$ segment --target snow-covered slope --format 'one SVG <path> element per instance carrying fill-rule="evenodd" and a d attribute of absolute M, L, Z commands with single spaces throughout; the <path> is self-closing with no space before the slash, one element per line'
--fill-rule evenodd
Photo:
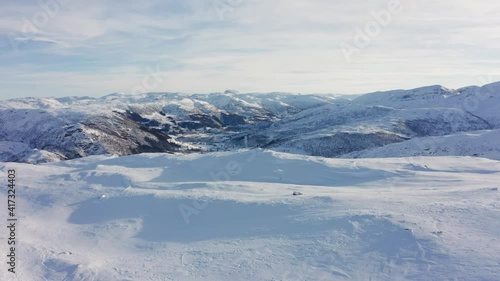
<path fill-rule="evenodd" d="M 388 106 L 396 108 L 454 108 L 468 112 L 489 121 L 496 127 L 500 126 L 500 106 L 499 102 L 500 96 L 500 82 L 496 82 L 479 87 L 473 86 L 457 89 L 450 89 L 440 86 L 432 86 L 408 90 L 400 90 L 367 94 L 356 99 L 355 102 L 360 104 Z"/>
<path fill-rule="evenodd" d="M 0 108 L 0 153 L 3 157 L 1 161 L 22 161 L 27 158 L 33 159 L 30 155 L 36 154 L 40 151 L 49 157 L 41 157 L 38 162 L 45 162 L 55 159 L 69 159 L 98 154 L 113 154 L 126 155 L 134 153 L 148 152 L 174 151 L 180 146 L 170 140 L 169 136 L 159 131 L 154 131 L 141 125 L 122 112 L 117 109 L 99 110 L 100 106 L 72 106 L 61 104 L 53 99 L 23 99 L 5 102 Z M 14 151 L 16 147 L 21 150 Z"/>
<path fill-rule="evenodd" d="M 412 139 L 404 142 L 391 144 L 381 147 L 351 153 L 342 155 L 342 158 L 374 158 L 397 157 L 422 156 L 445 156 L 449 155 L 464 156 L 471 156 L 482 157 L 491 159 L 500 160 L 500 129 L 479 131 L 460 133 L 437 137 L 424 137 Z"/>
<path fill-rule="evenodd" d="M 260 133 L 268 137 L 269 143 L 263 147 L 284 151 L 331 157 L 337 157 L 351 152 L 363 155 L 362 151 L 408 140 L 416 137 L 442 136 L 464 132 L 500 128 L 500 82 L 480 87 L 470 87 L 457 90 L 446 89 L 440 86 L 433 86 L 409 90 L 401 90 L 366 94 L 348 102 L 337 103 L 307 110 L 275 123 L 267 131 Z M 449 149 L 450 155 L 464 155 L 465 150 L 455 154 Z M 490 143 L 492 149 L 498 149 L 498 144 Z M 403 152 L 394 156 L 408 155 Z"/>
<path fill-rule="evenodd" d="M 0 280 L 22 281 L 31 280 L 145 280 L 207 281 L 267 280 L 500 280 L 498 253 L 500 249 L 500 162 L 483 158 L 465 157 L 428 157 L 369 159 L 330 159 L 257 150 L 221 153 L 181 155 L 163 154 L 145 154 L 125 157 L 95 156 L 62 162 L 37 165 L 14 163 L 0 163 L 0 173 L 6 177 L 8 170 L 15 169 L 18 182 L 16 186 L 18 227 L 16 253 L 18 260 L 15 275 L 5 270 L 0 271 Z M 0 238 L 0 252 L 7 253 L 7 239 L 3 234 Z M 0 201 L 7 202 L 6 192 L 1 192 Z M 6 221 L 6 212 L 2 212 L 0 219 Z"/>

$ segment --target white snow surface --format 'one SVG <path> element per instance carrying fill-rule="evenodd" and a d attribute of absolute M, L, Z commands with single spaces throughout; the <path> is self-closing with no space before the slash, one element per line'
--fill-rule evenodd
<path fill-rule="evenodd" d="M 6 271 L 5 261 L 0 274 L 0 280 L 93 280 L 269 280 L 500 280 L 500 161 L 476 157 L 419 157 L 372 159 L 331 159 L 258 150 L 240 150 L 232 152 L 188 155 L 146 154 L 123 157 L 104 155 L 38 165 L 15 163 L 0 163 L 0 169 L 5 179 L 9 169 L 15 169 L 17 177 L 16 194 L 18 223 L 16 244 L 18 263 L 15 275 Z M 0 253 L 7 253 L 6 235 L 0 235 Z M 0 200 L 7 202 L 5 187 Z M 6 212 L 2 212 L 1 221 L 6 221 Z M 292 196 L 295 191 L 303 195 Z"/>
<path fill-rule="evenodd" d="M 458 133 L 444 136 L 432 137 L 426 137 L 416 138 L 403 142 L 391 144 L 376 148 L 345 154 L 341 158 L 371 158 L 423 156 L 447 156 L 451 155 L 458 156 L 468 156 L 472 155 L 496 160 L 500 160 L 500 144 L 498 141 L 500 138 L 500 130 L 484 130 Z"/>

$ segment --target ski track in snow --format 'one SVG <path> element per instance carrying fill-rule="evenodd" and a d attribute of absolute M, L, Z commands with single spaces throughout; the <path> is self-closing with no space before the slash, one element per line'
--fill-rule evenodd
<path fill-rule="evenodd" d="M 330 159 L 258 150 L 190 155 L 145 154 L 125 157 L 97 156 L 62 162 L 39 165 L 0 163 L 2 174 L 8 169 L 17 169 L 18 265 L 16 276 L 7 272 L 5 263 L 0 275 L 0 280 L 75 280 L 79 281 L 118 280 L 432 280 L 500 280 L 500 191 L 500 162 L 476 157 L 428 157 L 369 159 Z M 7 252 L 7 244 L 3 235 L 0 242 L 2 254 Z M 6 192 L 1 192 L 0 201 L 6 202 Z M 301 196 L 291 196 L 294 191 L 302 192 Z"/>

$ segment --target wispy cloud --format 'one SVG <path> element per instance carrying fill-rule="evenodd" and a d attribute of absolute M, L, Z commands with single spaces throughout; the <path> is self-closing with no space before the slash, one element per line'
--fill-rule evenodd
<path fill-rule="evenodd" d="M 310 1 L 288 0 L 265 1 L 261 0 L 220 1 L 187 0 L 121 1 L 46 0 L 38 1 L 21 0 L 4 2 L 0 15 L 0 79 L 0 98 L 23 96 L 102 95 L 112 92 L 128 92 L 147 74 L 146 68 L 160 67 L 168 77 L 154 91 L 212 92 L 232 88 L 242 91 L 272 91 L 357 93 L 390 88 L 407 88 L 439 83 L 451 87 L 480 83 L 476 77 L 499 74 L 498 68 L 500 40 L 500 7 L 496 1 L 488 0 L 477 2 L 463 1 L 398 0 L 403 10 L 390 18 L 390 24 L 384 25 L 350 61 L 346 60 L 341 48 L 343 41 L 354 45 L 358 30 L 364 31 L 374 20 L 373 14 L 385 9 L 396 0 L 348 1 L 314 0 Z M 221 17 L 216 4 L 231 3 Z"/>

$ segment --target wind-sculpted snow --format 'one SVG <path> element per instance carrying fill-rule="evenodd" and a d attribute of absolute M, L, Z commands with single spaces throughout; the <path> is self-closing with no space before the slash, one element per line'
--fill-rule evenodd
<path fill-rule="evenodd" d="M 500 242 L 500 162 L 481 158 L 459 157 L 425 157 L 374 159 L 331 159 L 258 150 L 241 150 L 233 152 L 181 155 L 155 153 L 122 157 L 103 155 L 38 165 L 15 163 L 0 164 L 0 171 L 14 168 L 21 184 L 16 186 L 18 197 L 19 238 L 17 275 L 0 270 L 0 280 L 24 281 L 29 280 L 177 280 L 181 281 L 210 280 L 228 281 L 245 280 L 500 280 L 498 256 Z M 7 193 L 0 193 L 0 200 L 7 201 Z M 7 252 L 7 243 L 1 243 L 0 250 Z M 5 221 L 7 213 L 3 212 L 0 218 Z"/>
<path fill-rule="evenodd" d="M 389 145 L 427 137 L 447 136 L 459 133 L 500 128 L 500 82 L 480 87 L 473 86 L 454 90 L 435 85 L 411 90 L 379 92 L 353 97 L 334 95 L 305 95 L 281 93 L 252 94 L 240 94 L 234 91 L 208 94 L 152 93 L 137 95 L 113 94 L 98 98 L 83 97 L 51 98 L 31 98 L 8 100 L 0 105 L 0 161 L 6 161 L 38 163 L 101 154 L 129 155 L 144 152 L 157 152 L 182 153 L 230 150 L 241 148 L 263 148 L 310 155 L 333 157 L 354 153 L 364 156 L 363 151 L 371 150 Z M 470 155 L 465 151 L 448 150 L 451 155 Z M 486 149 L 497 149 L 497 144 L 492 143 Z M 406 151 L 399 154 L 392 152 L 392 156 L 407 155 Z M 415 154 L 425 154 L 421 149 Z"/>

